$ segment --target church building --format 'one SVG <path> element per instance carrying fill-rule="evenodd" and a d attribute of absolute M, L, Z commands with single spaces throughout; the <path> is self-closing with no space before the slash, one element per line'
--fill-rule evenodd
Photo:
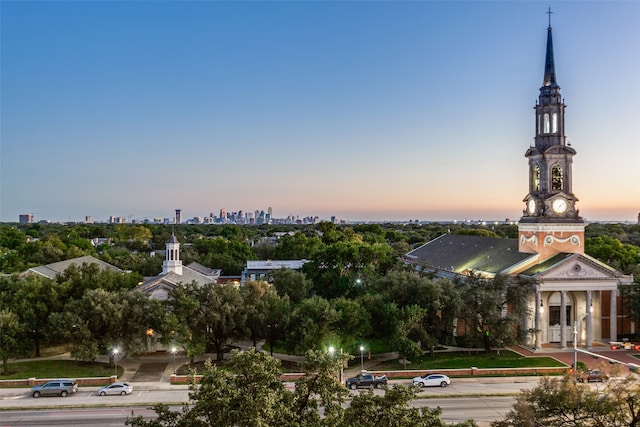
<path fill-rule="evenodd" d="M 621 301 L 619 287 L 633 283 L 634 279 L 584 253 L 584 239 L 585 223 L 577 208 L 578 197 L 573 193 L 572 170 L 573 157 L 577 152 L 567 142 L 565 131 L 565 107 L 556 78 L 551 25 L 547 30 L 546 56 L 543 81 L 535 107 L 535 142 L 524 152 L 528 162 L 528 190 L 524 200 L 524 210 L 518 225 L 518 239 L 504 239 L 457 235 L 443 235 L 406 254 L 405 261 L 443 277 L 463 276 L 472 273 L 488 278 L 501 274 L 531 279 L 536 283 L 536 291 L 528 314 L 523 315 L 522 328 L 538 331 L 532 335 L 530 345 L 539 349 L 544 344 L 552 344 L 562 348 L 573 342 L 575 325 L 579 344 L 590 347 L 598 343 L 617 341 L 620 333 L 635 334 L 635 325 L 629 323 L 620 308 Z M 623 325 L 629 330 L 620 332 Z"/>
<path fill-rule="evenodd" d="M 193 262 L 187 266 L 183 266 L 180 256 L 180 244 L 173 232 L 166 244 L 165 253 L 165 259 L 163 262 L 163 269 L 160 275 L 152 277 L 146 278 L 136 289 L 141 291 L 158 300 L 165 300 L 168 298 L 170 291 L 180 285 L 186 285 L 192 283 L 202 286 L 217 283 L 221 273 L 221 269 L 212 269 L 195 262 Z"/>

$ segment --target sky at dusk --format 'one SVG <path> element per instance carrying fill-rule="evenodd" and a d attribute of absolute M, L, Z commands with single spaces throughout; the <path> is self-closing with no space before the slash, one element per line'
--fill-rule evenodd
<path fill-rule="evenodd" d="M 332 216 L 353 220 L 518 220 L 528 188 L 528 164 L 524 154 L 534 140 L 534 108 L 543 77 L 549 5 L 551 14 L 557 79 L 566 104 L 566 134 L 574 150 L 573 185 L 581 215 L 588 220 L 636 221 L 640 207 L 640 1 L 487 2 L 385 1 L 1 1 L 0 222 L 17 222 L 19 214 L 33 213 L 36 220 L 81 221 L 89 214 L 98 222 L 112 215 L 139 218 L 171 217 L 177 207 L 185 218 L 229 211 L 273 210 L 273 216 Z"/>

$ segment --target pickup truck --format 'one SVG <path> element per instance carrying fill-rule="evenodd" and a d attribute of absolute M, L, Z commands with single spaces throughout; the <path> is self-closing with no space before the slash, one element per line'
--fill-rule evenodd
<path fill-rule="evenodd" d="M 368 373 L 361 373 L 356 376 L 347 379 L 345 384 L 347 388 L 354 389 L 361 387 L 373 387 L 378 388 L 382 385 L 387 385 L 387 379 L 386 375 L 380 376 L 376 376 L 372 374 Z"/>

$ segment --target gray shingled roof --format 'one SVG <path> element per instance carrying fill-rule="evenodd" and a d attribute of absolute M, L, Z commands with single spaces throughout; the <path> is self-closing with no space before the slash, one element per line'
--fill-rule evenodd
<path fill-rule="evenodd" d="M 221 273 L 221 269 L 213 269 L 200 264 L 196 262 L 191 262 L 187 267 L 198 272 L 199 273 L 209 276 L 219 277 Z"/>
<path fill-rule="evenodd" d="M 31 268 L 23 273 L 22 276 L 34 273 L 41 275 L 50 279 L 54 279 L 72 265 L 74 265 L 78 267 L 84 264 L 97 264 L 100 270 L 110 270 L 116 272 L 122 272 L 122 270 L 112 265 L 91 256 L 85 256 L 58 262 Z"/>
<path fill-rule="evenodd" d="M 518 252 L 518 243 L 517 239 L 445 234 L 407 253 L 405 259 L 411 263 L 423 265 L 437 269 L 462 273 L 468 271 L 474 271 L 492 274 L 497 274 L 531 257 L 532 254 Z"/>
<path fill-rule="evenodd" d="M 206 275 L 187 266 L 183 266 L 182 271 L 182 275 L 173 272 L 149 278 L 139 285 L 136 289 L 149 294 L 161 284 L 167 285 L 166 288 L 171 288 L 176 286 L 181 283 L 185 285 L 194 282 L 199 286 L 216 283 L 217 276 L 211 275 Z"/>

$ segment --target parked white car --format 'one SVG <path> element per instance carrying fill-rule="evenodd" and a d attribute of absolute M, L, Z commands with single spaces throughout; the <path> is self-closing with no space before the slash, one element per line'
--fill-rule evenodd
<path fill-rule="evenodd" d="M 124 395 L 132 393 L 133 389 L 133 386 L 127 383 L 121 382 L 116 382 L 101 388 L 96 392 L 98 396 L 113 395 Z"/>
<path fill-rule="evenodd" d="M 421 387 L 437 386 L 442 387 L 447 387 L 451 382 L 449 377 L 443 374 L 426 374 L 421 376 L 413 378 L 412 383 Z"/>

